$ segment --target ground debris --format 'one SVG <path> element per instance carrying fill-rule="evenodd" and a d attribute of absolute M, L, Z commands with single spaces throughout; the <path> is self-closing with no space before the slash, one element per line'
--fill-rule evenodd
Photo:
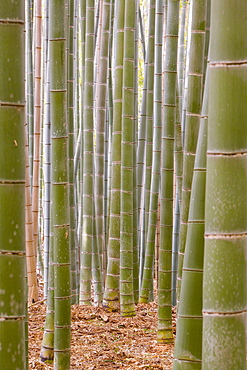
<path fill-rule="evenodd" d="M 96 370 L 105 369 L 109 370 L 118 369 L 132 370 L 139 369 L 172 369 L 173 351 L 173 344 L 158 344 L 156 340 L 157 316 L 157 305 L 153 302 L 148 304 L 139 304 L 136 308 L 137 316 L 129 318 L 123 318 L 116 312 L 109 313 L 105 309 L 100 307 L 76 305 L 72 306 L 72 329 L 71 352 L 71 369 L 90 370 Z M 44 301 L 39 304 L 29 307 L 29 369 L 44 370 L 52 369 L 52 366 L 42 363 L 39 358 L 44 326 L 46 306 Z M 174 327 L 175 325 L 175 314 L 174 316 Z"/>

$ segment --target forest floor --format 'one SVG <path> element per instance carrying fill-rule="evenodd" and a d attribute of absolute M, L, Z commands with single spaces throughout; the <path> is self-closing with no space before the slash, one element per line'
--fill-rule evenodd
<path fill-rule="evenodd" d="M 72 306 L 71 369 L 89 370 L 108 369 L 108 370 L 117 369 L 133 370 L 138 369 L 172 369 L 173 353 L 173 344 L 158 344 L 156 339 L 157 319 L 157 304 L 153 302 L 148 304 L 138 304 L 136 308 L 136 316 L 131 318 L 122 318 L 118 312 L 108 312 L 104 308 L 91 306 L 82 306 L 76 305 Z M 43 334 L 46 309 L 46 304 L 42 300 L 37 302 L 29 307 L 29 369 L 44 370 L 52 369 L 53 367 L 45 364 L 40 361 L 40 351 Z M 173 317 L 174 333 L 175 331 L 175 313 Z"/>

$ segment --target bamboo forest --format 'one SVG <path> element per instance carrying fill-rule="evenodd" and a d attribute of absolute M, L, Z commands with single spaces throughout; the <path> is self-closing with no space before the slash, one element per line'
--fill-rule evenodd
<path fill-rule="evenodd" d="M 0 370 L 141 369 L 204 370 L 246 370 L 247 252 L 247 5 L 242 0 L 0 0 L 0 175 Z"/>

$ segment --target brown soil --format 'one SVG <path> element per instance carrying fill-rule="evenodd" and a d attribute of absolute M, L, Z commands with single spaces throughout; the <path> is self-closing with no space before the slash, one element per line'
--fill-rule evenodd
<path fill-rule="evenodd" d="M 157 344 L 156 338 L 157 316 L 157 306 L 154 302 L 147 305 L 141 304 L 137 305 L 137 315 L 132 318 L 123 318 L 116 312 L 108 312 L 102 308 L 90 306 L 82 306 L 76 305 L 72 307 L 72 331 L 71 354 L 71 369 L 96 369 L 124 369 L 128 370 L 141 369 L 172 369 L 172 364 L 173 344 Z M 29 361 L 30 369 L 41 370 L 48 369 L 52 369 L 52 366 L 41 363 L 39 357 L 43 331 L 46 307 L 43 301 L 32 305 L 29 309 Z"/>

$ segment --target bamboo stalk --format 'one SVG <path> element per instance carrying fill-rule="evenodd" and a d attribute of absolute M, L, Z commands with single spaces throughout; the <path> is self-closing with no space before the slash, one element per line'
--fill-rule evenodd
<path fill-rule="evenodd" d="M 35 17 L 36 21 L 35 44 L 35 85 L 34 92 L 35 90 L 34 103 L 34 152 L 33 163 L 34 161 L 33 170 L 33 180 L 32 201 L 33 223 L 33 235 L 35 255 L 37 255 L 38 241 L 38 231 L 39 197 L 40 166 L 40 144 L 41 122 L 41 106 L 42 92 L 41 74 L 42 54 L 41 56 L 42 48 L 42 0 L 37 0 L 35 4 Z"/>
<path fill-rule="evenodd" d="M 94 204 L 93 200 L 94 162 L 94 114 L 93 110 L 94 98 L 94 64 L 93 66 L 95 37 L 94 34 L 94 11 L 95 4 L 94 0 L 86 0 L 86 24 L 85 47 L 85 74 L 84 97 L 83 118 L 84 134 L 83 140 L 84 154 L 83 161 L 83 172 L 82 209 L 83 213 L 82 224 L 82 236 L 80 248 L 81 249 L 80 288 L 80 297 L 79 299 L 81 304 L 91 304 L 91 290 L 92 268 L 92 257 L 94 234 Z"/>
<path fill-rule="evenodd" d="M 158 201 L 160 182 L 160 171 L 161 149 L 162 114 L 162 50 L 163 28 L 163 1 L 156 1 L 155 14 L 155 48 L 154 71 L 154 102 L 153 125 L 153 155 L 151 179 L 150 198 L 149 213 L 146 246 L 144 271 L 141 291 L 140 294 L 140 302 L 147 302 L 149 293 L 150 286 L 152 285 L 152 267 L 154 262 L 155 250 L 155 239 L 157 220 Z M 149 269 L 146 272 L 145 269 Z"/>
<path fill-rule="evenodd" d="M 67 85 L 68 91 L 68 120 L 69 160 L 69 190 L 70 224 L 70 238 L 71 260 L 71 285 L 72 303 L 75 303 L 76 299 L 77 280 L 76 263 L 76 239 L 75 208 L 75 191 L 74 182 L 75 178 L 74 173 L 74 151 L 75 145 L 74 134 L 74 125 L 75 117 L 74 113 L 75 109 L 75 101 L 74 86 L 75 82 L 74 77 L 74 61 L 75 47 L 74 36 L 75 32 L 74 28 L 75 14 L 75 0 L 71 0 L 69 1 L 68 42 L 68 81 Z"/>
<path fill-rule="evenodd" d="M 202 354 L 202 297 L 203 291 L 202 287 L 203 275 L 204 235 L 205 213 L 205 197 L 206 175 L 207 128 L 208 114 L 208 82 L 204 94 L 202 111 L 196 155 L 194 172 L 192 184 L 192 190 L 189 214 L 188 223 L 188 229 L 183 270 L 183 278 L 181 287 L 180 302 L 178 309 L 177 331 L 174 354 L 175 359 L 173 366 L 173 370 L 190 365 L 192 369 L 197 369 L 201 368 Z"/>
<path fill-rule="evenodd" d="M 247 55 L 245 46 L 247 41 L 246 28 L 247 9 L 243 1 L 213 1 L 211 3 L 211 26 L 209 80 L 209 111 L 206 190 L 204 267 L 203 290 L 203 345 L 202 366 L 203 370 L 222 370 L 227 368 L 246 369 L 246 245 L 247 223 L 246 213 L 247 205 L 246 168 L 247 162 L 247 108 L 245 102 L 247 98 L 246 82 L 247 78 Z M 212 347 L 212 343 L 216 343 L 216 347 Z"/>
<path fill-rule="evenodd" d="M 51 137 L 52 159 L 51 193 L 52 203 L 53 242 L 54 290 L 54 369 L 70 369 L 70 323 L 71 319 L 70 315 L 71 297 L 70 244 L 70 226 L 69 203 L 68 141 L 67 108 L 67 52 L 68 10 L 66 1 L 60 2 L 50 1 L 50 34 L 49 43 L 51 80 L 50 78 L 51 118 Z"/>
<path fill-rule="evenodd" d="M 184 140 L 183 169 L 182 194 L 180 233 L 180 240 L 178 260 L 177 296 L 178 303 L 181 284 L 183 262 L 185 249 L 188 224 L 188 218 L 191 190 L 196 149 L 199 128 L 202 100 L 202 93 L 204 65 L 205 38 L 206 16 L 206 0 L 201 0 L 199 1 L 192 1 L 192 11 L 191 37 L 189 55 L 188 78 L 188 90 L 186 110 L 186 120 Z"/>
<path fill-rule="evenodd" d="M 134 181 L 133 166 L 134 134 L 135 136 L 134 122 L 135 112 L 134 95 L 135 75 L 134 71 L 135 67 L 135 1 L 131 0 L 125 0 L 124 35 L 123 70 L 123 90 L 122 117 L 121 166 L 121 192 L 120 201 L 121 205 L 120 218 L 120 311 L 121 315 L 130 317 L 135 315 L 133 275 L 133 249 L 134 245 L 133 226 L 133 190 Z"/>
<path fill-rule="evenodd" d="M 33 166 L 33 131 L 34 109 L 34 82 L 33 59 L 33 22 L 34 4 L 34 0 L 28 0 L 26 3 L 26 81 L 26 86 L 27 112 L 28 134 L 29 160 L 30 172 L 30 182 L 32 186 Z"/>
<path fill-rule="evenodd" d="M 109 54 L 109 47 L 110 37 L 109 33 L 110 29 L 111 11 L 112 5 L 110 0 L 102 2 L 102 20 L 101 41 L 101 45 L 99 55 L 97 79 L 96 96 L 97 94 L 96 107 L 96 134 L 95 157 L 95 192 L 96 200 L 95 204 L 96 220 L 96 229 L 98 249 L 102 271 L 106 268 L 106 260 L 104 255 L 105 245 L 105 228 L 104 217 L 106 204 L 104 203 L 105 183 L 105 169 L 106 167 L 104 161 L 106 151 L 105 146 L 105 133 L 107 130 L 106 126 L 107 112 L 107 95 L 108 89 L 107 82 L 108 78 Z"/>
<path fill-rule="evenodd" d="M 155 17 L 155 0 L 150 0 L 148 3 L 148 37 L 147 50 L 145 54 L 144 67 L 144 79 L 142 100 L 140 118 L 140 128 L 138 138 L 137 169 L 138 206 L 139 214 L 139 227 L 141 235 L 140 242 L 141 255 L 140 284 L 142 279 L 145 254 L 145 236 L 147 232 L 148 213 L 150 192 L 152 160 L 153 122 L 153 97 L 154 75 L 154 53 Z"/>
<path fill-rule="evenodd" d="M 33 240 L 33 228 L 32 211 L 31 192 L 30 175 L 30 171 L 28 151 L 27 127 L 26 126 L 25 139 L 25 151 L 26 173 L 26 180 L 25 193 L 26 205 L 25 209 L 26 229 L 26 237 L 25 235 L 26 243 L 26 259 L 27 267 L 28 289 L 28 303 L 35 302 L 38 298 L 38 288 L 36 270 L 36 259 Z"/>
<path fill-rule="evenodd" d="M 120 243 L 120 200 L 121 178 L 121 140 L 122 120 L 118 118 L 122 116 L 122 106 L 123 62 L 124 22 L 124 11 L 125 1 L 118 2 L 116 9 L 117 24 L 115 59 L 115 81 L 113 99 L 113 122 L 112 143 L 111 178 L 110 214 L 109 225 L 108 257 L 108 261 L 103 301 L 103 305 L 113 310 L 119 309 L 119 277 Z"/>
<path fill-rule="evenodd" d="M 1 52 L 0 65 L 0 133 L 1 137 L 0 154 L 0 203 L 1 207 L 0 222 L 0 339 L 1 346 L 0 357 L 1 370 L 7 370 L 11 368 L 27 369 L 26 352 L 26 304 L 27 300 L 26 277 L 25 232 L 25 133 L 24 129 L 25 115 L 25 85 L 24 81 L 25 67 L 25 45 L 24 41 L 25 11 L 25 2 L 8 3 L 1 1 L 0 6 L 0 48 Z"/>
<path fill-rule="evenodd" d="M 174 168 L 174 135 L 176 119 L 176 105 L 177 53 L 178 33 L 179 5 L 179 1 L 168 1 L 167 14 L 166 41 L 166 54 L 164 68 L 164 120 L 162 128 L 161 161 L 161 185 L 160 208 L 160 238 L 159 261 L 158 299 L 158 327 L 157 340 L 160 342 L 169 342 L 173 341 L 172 324 L 172 242 L 173 218 Z"/>
<path fill-rule="evenodd" d="M 44 169 L 44 296 L 46 299 L 48 292 L 49 261 L 50 237 L 50 198 L 51 176 L 51 144 L 50 121 L 50 78 L 49 65 L 50 67 L 49 58 L 48 38 L 49 26 L 49 5 L 47 0 L 46 3 L 46 10 L 45 15 L 47 51 L 46 61 L 45 68 L 45 95 L 44 118 L 44 165 L 43 163 Z"/>

